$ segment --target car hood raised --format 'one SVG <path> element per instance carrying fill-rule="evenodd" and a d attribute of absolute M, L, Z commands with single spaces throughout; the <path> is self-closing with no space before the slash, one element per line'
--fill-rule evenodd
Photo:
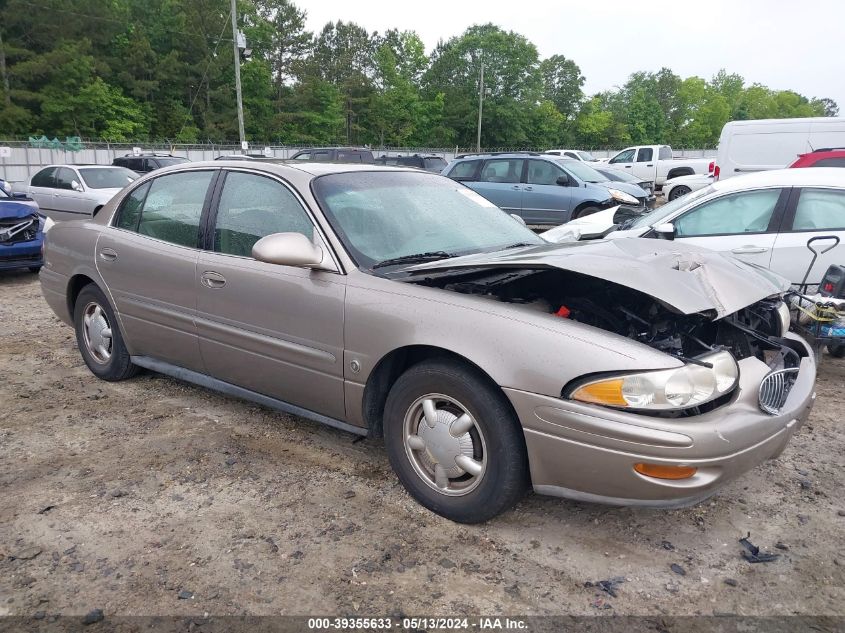
<path fill-rule="evenodd" d="M 682 246 L 667 240 L 631 238 L 626 239 L 546 245 L 471 255 L 417 265 L 405 270 L 415 275 L 436 271 L 495 268 L 534 269 L 557 268 L 612 282 L 647 294 L 679 313 L 688 314 L 712 312 L 718 319 L 763 299 L 789 290 L 789 282 L 765 269 L 707 249 L 686 245 Z"/>

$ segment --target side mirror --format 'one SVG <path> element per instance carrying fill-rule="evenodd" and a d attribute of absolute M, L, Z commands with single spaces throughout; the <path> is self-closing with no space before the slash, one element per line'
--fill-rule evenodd
<path fill-rule="evenodd" d="M 676 235 L 676 230 L 674 224 L 670 222 L 659 224 L 653 227 L 654 230 L 661 239 L 674 240 Z"/>
<path fill-rule="evenodd" d="M 324 265 L 324 249 L 314 243 L 302 233 L 289 233 L 277 233 L 265 236 L 256 242 L 252 248 L 252 255 L 255 259 L 266 263 L 298 267 L 303 267 L 330 270 L 334 267 Z"/>
<path fill-rule="evenodd" d="M 12 192 L 11 194 L 11 198 L 17 200 L 29 200 L 28 194 L 23 192 Z"/>
<path fill-rule="evenodd" d="M 84 191 L 82 186 L 78 181 L 74 180 L 71 183 L 71 188 L 75 191 L 80 192 Z"/>
<path fill-rule="evenodd" d="M 564 174 L 560 176 L 556 179 L 556 184 L 562 186 L 570 186 L 571 182 L 571 181 L 568 175 Z"/>
<path fill-rule="evenodd" d="M 524 226 L 526 226 L 526 223 L 524 219 L 520 216 L 516 214 L 512 213 L 510 215 L 516 220 Z"/>

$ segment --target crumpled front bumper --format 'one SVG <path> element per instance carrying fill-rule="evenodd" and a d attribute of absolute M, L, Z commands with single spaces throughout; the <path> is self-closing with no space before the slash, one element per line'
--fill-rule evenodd
<path fill-rule="evenodd" d="M 771 368 L 754 357 L 740 361 L 740 382 L 737 392 L 729 403 L 703 415 L 677 419 L 656 418 L 505 388 L 523 426 L 534 488 L 538 493 L 611 504 L 662 507 L 679 507 L 695 503 L 712 495 L 720 486 L 781 453 L 791 437 L 808 417 L 815 399 L 816 360 L 808 346 L 808 356 L 802 359 L 797 378 L 780 413 L 772 416 L 759 409 L 758 387 Z M 672 480 L 651 478 L 633 471 L 639 461 L 653 464 L 697 467 L 697 473 L 688 479 Z"/>

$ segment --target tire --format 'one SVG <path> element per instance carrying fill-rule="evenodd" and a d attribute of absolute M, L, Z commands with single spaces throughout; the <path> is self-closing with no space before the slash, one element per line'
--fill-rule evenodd
<path fill-rule="evenodd" d="M 74 311 L 74 324 L 78 347 L 83 358 L 90 371 L 100 379 L 113 382 L 127 379 L 135 375 L 139 368 L 132 364 L 112 308 L 102 290 L 93 284 L 88 284 L 80 292 L 76 300 Z M 90 325 L 86 328 L 86 323 L 90 318 Z M 107 329 L 111 334 L 103 336 Z"/>
<path fill-rule="evenodd" d="M 837 358 L 841 358 L 845 357 L 845 344 L 838 344 L 834 345 L 828 345 L 828 351 L 830 355 Z"/>
<path fill-rule="evenodd" d="M 33 267 L 29 267 L 29 271 L 34 274 L 38 274 L 40 272 L 41 268 L 41 266 L 31 266 Z"/>
<path fill-rule="evenodd" d="M 582 218 L 600 211 L 600 208 L 595 206 L 587 206 L 575 210 L 572 214 L 570 219 L 577 219 Z"/>
<path fill-rule="evenodd" d="M 522 428 L 504 394 L 482 374 L 473 368 L 451 359 L 436 359 L 414 365 L 398 378 L 388 395 L 384 416 L 384 437 L 390 463 L 404 487 L 421 505 L 446 518 L 461 523 L 478 523 L 486 521 L 509 509 L 523 497 L 529 484 L 528 462 Z M 433 426 L 427 421 L 427 412 L 432 412 Z M 463 419 L 457 438 L 452 434 Z"/>
<path fill-rule="evenodd" d="M 668 200 L 671 201 L 689 193 L 691 190 L 688 186 L 680 185 L 673 188 L 669 193 Z"/>

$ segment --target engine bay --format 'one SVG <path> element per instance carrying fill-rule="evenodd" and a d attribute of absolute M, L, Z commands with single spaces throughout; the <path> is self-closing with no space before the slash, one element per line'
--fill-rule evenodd
<path fill-rule="evenodd" d="M 685 361 L 718 349 L 728 349 L 738 361 L 753 356 L 772 366 L 796 366 L 805 352 L 781 338 L 781 322 L 777 311 L 780 300 L 765 298 L 719 320 L 714 320 L 715 312 L 686 315 L 680 314 L 649 295 L 606 280 L 566 270 L 544 269 L 479 269 L 433 274 L 411 280 L 415 283 L 470 295 L 478 295 L 544 312 L 559 318 L 566 318 L 632 339 Z"/>

